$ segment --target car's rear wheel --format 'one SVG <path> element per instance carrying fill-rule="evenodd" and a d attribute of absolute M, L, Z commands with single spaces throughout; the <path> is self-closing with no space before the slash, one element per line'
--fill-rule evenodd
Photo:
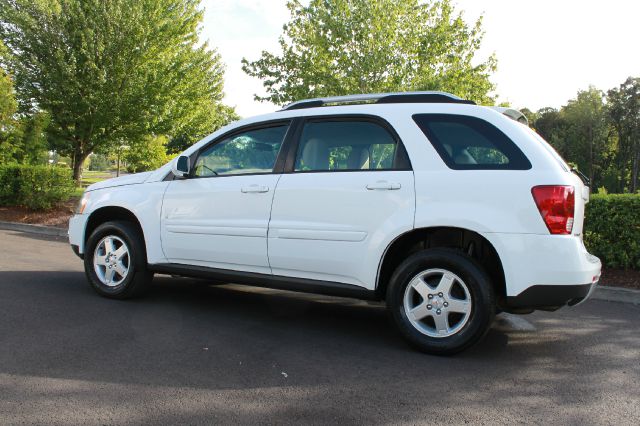
<path fill-rule="evenodd" d="M 415 253 L 398 266 L 391 279 L 387 291 L 387 304 L 398 327 L 405 338 L 413 345 L 424 352 L 441 355 L 449 355 L 463 350 L 477 342 L 485 335 L 493 320 L 495 313 L 495 297 L 489 277 L 483 269 L 474 259 L 459 251 L 444 249 L 429 249 Z"/>
<path fill-rule="evenodd" d="M 100 294 L 106 297 L 120 299 L 125 299 L 141 295 L 149 288 L 154 274 L 148 270 L 146 262 L 146 255 L 144 242 L 136 226 L 129 222 L 121 221 L 105 222 L 97 227 L 92 233 L 87 241 L 84 259 L 85 272 L 89 281 L 94 289 Z"/>

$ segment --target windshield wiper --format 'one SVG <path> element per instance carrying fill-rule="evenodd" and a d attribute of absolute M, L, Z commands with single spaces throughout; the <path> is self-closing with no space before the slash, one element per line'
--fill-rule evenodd
<path fill-rule="evenodd" d="M 590 180 L 585 174 L 581 172 L 575 167 L 570 167 L 570 171 L 578 176 L 586 186 L 590 186 Z"/>

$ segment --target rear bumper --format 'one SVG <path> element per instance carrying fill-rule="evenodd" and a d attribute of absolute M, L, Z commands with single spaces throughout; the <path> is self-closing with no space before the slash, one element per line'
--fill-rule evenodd
<path fill-rule="evenodd" d="M 497 251 L 504 270 L 506 286 L 506 296 L 511 297 L 520 295 L 531 287 L 540 286 L 559 287 L 563 286 L 590 285 L 599 279 L 601 271 L 601 263 L 598 258 L 588 253 L 581 239 L 576 236 L 525 234 L 484 233 L 483 236 L 488 239 Z"/>
<path fill-rule="evenodd" d="M 505 298 L 501 304 L 503 308 L 523 311 L 534 309 L 543 309 L 552 310 L 567 305 L 574 305 L 587 299 L 600 277 L 602 264 L 598 258 L 588 253 L 582 241 L 578 236 L 570 235 L 511 234 L 497 233 L 485 233 L 484 235 L 493 245 L 501 260 L 505 277 Z"/>
<path fill-rule="evenodd" d="M 506 304 L 506 308 L 520 309 L 555 310 L 566 305 L 573 306 L 581 303 L 588 299 L 596 287 L 597 281 L 591 284 L 571 285 L 535 285 L 528 288 L 517 296 L 507 297 Z"/>

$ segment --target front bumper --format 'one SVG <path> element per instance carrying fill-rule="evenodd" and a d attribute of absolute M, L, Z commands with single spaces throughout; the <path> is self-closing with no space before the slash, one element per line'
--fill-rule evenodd
<path fill-rule="evenodd" d="M 88 215 L 84 214 L 76 214 L 70 218 L 68 232 L 69 242 L 71 245 L 74 252 L 77 255 L 82 258 L 84 251 L 84 235 L 87 219 L 88 221 Z"/>
<path fill-rule="evenodd" d="M 71 246 L 72 250 L 80 259 L 84 259 L 84 254 L 80 253 L 78 245 L 76 245 L 72 244 Z"/>

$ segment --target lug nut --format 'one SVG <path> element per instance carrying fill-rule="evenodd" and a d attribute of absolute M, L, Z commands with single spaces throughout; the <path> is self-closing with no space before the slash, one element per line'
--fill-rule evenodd
<path fill-rule="evenodd" d="M 430 293 L 428 296 L 428 299 L 432 299 L 433 297 L 432 293 L 431 295 Z"/>
<path fill-rule="evenodd" d="M 443 293 L 441 291 L 438 295 L 439 297 L 443 297 Z"/>
<path fill-rule="evenodd" d="M 438 315 L 441 314 L 441 310 L 439 308 L 436 312 Z"/>
<path fill-rule="evenodd" d="M 427 309 L 430 310 L 432 309 L 432 305 L 427 305 Z"/>
<path fill-rule="evenodd" d="M 444 307 L 448 307 L 448 303 L 446 302 L 444 302 Z"/>

